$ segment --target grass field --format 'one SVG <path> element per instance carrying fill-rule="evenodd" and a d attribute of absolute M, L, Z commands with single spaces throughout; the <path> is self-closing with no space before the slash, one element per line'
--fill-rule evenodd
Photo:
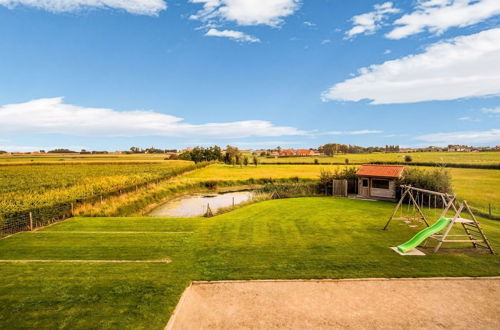
<path fill-rule="evenodd" d="M 226 165 L 213 165 L 183 176 L 183 179 L 196 180 L 247 180 L 251 178 L 257 179 L 266 178 L 291 178 L 296 177 L 310 179 L 318 179 L 321 169 L 334 170 L 340 166 L 338 165 L 269 165 L 249 166 L 241 168 L 237 166 L 234 167 Z M 448 168 L 452 175 L 453 188 L 459 199 L 466 199 L 474 207 L 486 213 L 490 204 L 491 205 L 493 214 L 500 216 L 500 170 L 468 169 Z"/>
<path fill-rule="evenodd" d="M 346 157 L 350 163 L 359 164 L 373 162 L 404 162 L 405 155 L 410 155 L 414 162 L 430 162 L 443 165 L 450 164 L 475 164 L 479 165 L 500 164 L 500 152 L 419 152 L 417 153 L 382 153 L 360 154 L 340 154 L 333 157 L 294 157 L 272 158 L 260 157 L 260 163 L 278 163 L 282 162 L 287 163 L 291 163 L 295 162 L 302 163 L 313 163 L 316 158 L 320 163 L 329 164 L 344 164 Z"/>
<path fill-rule="evenodd" d="M 416 258 L 401 257 L 388 248 L 409 239 L 418 229 L 395 222 L 386 233 L 380 230 L 395 205 L 391 203 L 351 200 L 339 198 L 301 198 L 285 200 L 273 200 L 251 205 L 223 215 L 208 219 L 100 218 L 74 218 L 36 232 L 20 233 L 0 241 L 0 259 L 89 260 L 145 260 L 169 258 L 172 263 L 68 263 L 52 262 L 0 263 L 0 328 L 62 328 L 81 329 L 98 328 L 163 329 L 182 292 L 191 280 L 330 278 L 461 276 L 481 276 L 500 275 L 500 257 L 472 252 L 445 253 Z M 500 249 L 500 226 L 498 222 L 481 219 L 483 228 L 496 249 Z"/>

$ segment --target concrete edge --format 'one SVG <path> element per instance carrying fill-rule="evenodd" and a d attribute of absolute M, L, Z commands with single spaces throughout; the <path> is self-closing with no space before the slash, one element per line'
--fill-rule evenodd
<path fill-rule="evenodd" d="M 190 290 L 194 283 L 195 282 L 191 282 L 189 286 L 184 290 L 173 312 L 166 325 L 164 329 L 169 330 L 173 329 L 174 324 L 177 316 L 183 305 L 187 299 L 188 294 Z"/>
<path fill-rule="evenodd" d="M 305 283 L 322 282 L 351 282 L 374 281 L 421 281 L 444 280 L 500 280 L 500 276 L 486 276 L 482 277 L 432 277 L 410 278 L 356 278 L 334 279 L 287 279 L 273 280 L 269 279 L 259 280 L 233 280 L 211 281 L 193 281 L 190 286 L 195 285 L 225 284 L 226 283 L 230 284 L 233 283 L 247 283 L 254 282 L 263 283 L 267 283 L 294 282 L 301 282 Z"/>

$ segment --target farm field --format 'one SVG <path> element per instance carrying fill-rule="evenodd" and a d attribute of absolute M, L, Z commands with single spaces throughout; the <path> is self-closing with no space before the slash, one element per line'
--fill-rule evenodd
<path fill-rule="evenodd" d="M 322 169 L 335 171 L 341 165 L 269 165 L 249 166 L 241 168 L 237 166 L 233 167 L 228 165 L 212 165 L 184 176 L 182 178 L 193 180 L 241 180 L 269 178 L 292 178 L 296 177 L 306 179 L 317 179 Z M 472 169 L 449 168 L 452 178 L 453 189 L 457 194 L 458 198 L 467 200 L 471 206 L 484 212 L 488 211 L 489 204 L 491 204 L 493 214 L 500 216 L 500 170 Z M 432 166 L 426 168 L 432 171 Z"/>
<path fill-rule="evenodd" d="M 451 164 L 470 164 L 483 165 L 500 164 L 500 152 L 416 152 L 414 153 L 382 153 L 360 154 L 340 154 L 333 157 L 292 157 L 274 158 L 260 157 L 261 163 L 314 163 L 315 159 L 324 164 L 345 164 L 345 159 L 349 159 L 349 163 L 358 164 L 373 162 L 404 162 L 405 155 L 410 155 L 414 162 L 428 162 L 442 165 Z"/>
<path fill-rule="evenodd" d="M 3 215 L 20 213 L 41 208 L 57 208 L 57 204 L 73 202 L 107 194 L 155 180 L 162 179 L 189 169 L 193 167 L 193 162 L 177 161 L 166 161 L 158 164 L 145 163 L 141 164 L 77 164 L 55 165 L 30 165 L 0 166 L 0 220 Z"/>
<path fill-rule="evenodd" d="M 8 154 L 0 154 L 0 164 L 19 164 L 42 163 L 68 163 L 95 162 L 99 163 L 106 162 L 116 162 L 120 163 L 125 162 L 161 162 L 166 158 L 166 154 L 89 154 L 91 155 L 77 153 L 73 154 L 47 154 L 16 154 L 12 155 Z"/>
<path fill-rule="evenodd" d="M 387 232 L 381 229 L 394 207 L 394 203 L 353 200 L 341 198 L 317 197 L 267 201 L 252 205 L 209 219 L 97 218 L 74 218 L 35 232 L 19 233 L 0 241 L 0 276 L 4 279 L 0 285 L 0 328 L 60 328 L 83 329 L 94 328 L 163 329 L 182 292 L 192 280 L 352 278 L 371 277 L 493 276 L 500 275 L 500 256 L 469 251 L 447 253 L 416 258 L 401 257 L 388 248 L 408 239 L 421 228 L 410 228 L 402 222 L 393 223 Z M 500 227 L 496 221 L 480 219 L 483 228 L 496 250 L 500 249 Z M 141 263 L 95 263 L 96 258 L 102 261 L 138 259 Z M 29 260 L 53 260 L 49 262 L 5 262 L 9 260 Z M 94 262 L 57 262 L 62 260 L 94 260 Z M 169 258 L 171 263 L 147 262 Z"/>
<path fill-rule="evenodd" d="M 189 166 L 191 162 L 177 161 L 165 161 L 157 164 L 108 164 L 38 165 L 0 166 L 0 203 L 3 207 L 0 212 L 24 212 L 37 207 L 54 205 L 58 203 L 65 203 L 81 198 L 87 198 L 138 184 L 168 175 L 174 171 L 181 171 Z M 170 194 L 197 187 L 204 182 L 232 182 L 232 184 L 247 184 L 253 180 L 266 179 L 291 179 L 295 178 L 317 180 L 322 169 L 333 171 L 345 165 L 265 165 L 240 167 L 221 164 L 215 164 L 173 178 L 160 184 L 122 197 L 117 203 L 107 202 L 91 211 L 91 214 L 112 215 L 128 215 L 135 214 L 138 207 L 146 207 L 151 195 L 160 193 L 163 198 Z M 500 195 L 497 190 L 500 185 L 500 170 L 449 168 L 453 179 L 453 187 L 459 198 L 468 200 L 472 207 L 488 214 L 490 204 L 493 215 L 500 216 Z M 137 202 L 143 206 L 133 206 L 133 213 L 127 213 L 128 205 Z M 158 202 L 158 198 L 151 202 Z"/>

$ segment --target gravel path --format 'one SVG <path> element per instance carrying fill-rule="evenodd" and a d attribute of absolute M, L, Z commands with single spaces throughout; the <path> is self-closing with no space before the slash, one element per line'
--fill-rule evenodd
<path fill-rule="evenodd" d="M 488 278 L 450 278 L 404 279 L 327 280 L 321 281 L 255 281 L 199 282 L 195 283 L 187 289 L 165 329 L 330 329 L 334 328 L 357 329 L 500 329 L 500 277 Z"/>

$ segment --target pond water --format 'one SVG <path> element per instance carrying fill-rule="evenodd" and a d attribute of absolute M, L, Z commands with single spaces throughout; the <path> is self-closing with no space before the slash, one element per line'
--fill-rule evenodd
<path fill-rule="evenodd" d="M 221 208 L 232 206 L 234 200 L 234 205 L 250 200 L 255 194 L 253 191 L 239 191 L 235 192 L 206 194 L 201 194 L 186 196 L 170 201 L 154 209 L 149 215 L 156 217 L 190 217 L 203 216 L 207 210 L 207 205 L 210 205 L 212 212 L 214 212 Z"/>

